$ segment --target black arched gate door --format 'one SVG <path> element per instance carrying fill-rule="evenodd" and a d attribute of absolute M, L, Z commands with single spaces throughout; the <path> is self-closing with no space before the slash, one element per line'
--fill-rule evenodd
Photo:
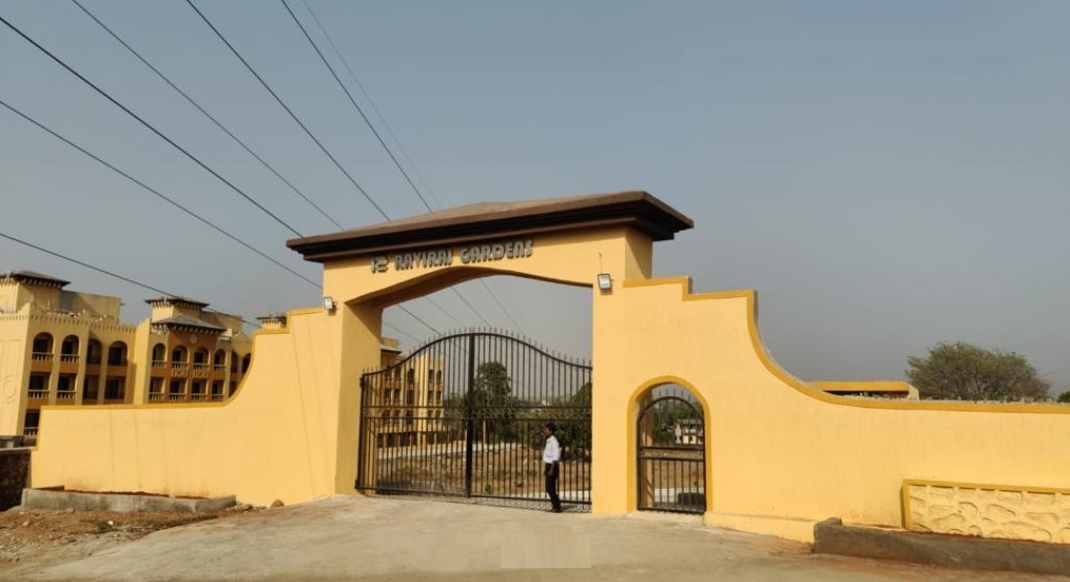
<path fill-rule="evenodd" d="M 705 423 L 701 406 L 686 388 L 676 385 L 663 385 L 649 392 L 642 405 L 637 422 L 638 509 L 643 510 L 689 513 L 703 513 L 706 508 L 705 449 Z"/>
<path fill-rule="evenodd" d="M 495 332 L 464 332 L 436 339 L 388 367 L 361 375 L 361 424 L 356 489 L 366 493 L 432 495 L 492 499 L 520 504 L 545 503 L 541 427 L 550 421 L 556 424 L 563 454 L 558 488 L 564 505 L 583 508 L 590 505 L 591 366 L 551 353 L 515 337 Z"/>

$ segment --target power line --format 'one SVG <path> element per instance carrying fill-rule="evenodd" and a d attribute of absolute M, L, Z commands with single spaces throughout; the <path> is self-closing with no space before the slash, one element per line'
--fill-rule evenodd
<path fill-rule="evenodd" d="M 284 177 L 231 131 L 161 72 L 161 71 L 147 60 L 77 0 L 70 0 L 117 41 L 185 99 L 260 163 L 328 220 L 341 230 L 343 227 L 306 195 Z"/>
<path fill-rule="evenodd" d="M 319 289 L 320 284 L 302 275 L 256 248 L 235 236 L 174 200 L 92 153 L 86 149 L 54 131 L 1 99 L 0 100 L 1 105 L 56 138 L 134 183 L 216 231 L 281 268 Z"/>
<path fill-rule="evenodd" d="M 285 0 L 279 0 L 329 71 L 335 80 L 344 92 L 365 123 L 375 136 L 381 145 L 425 207 L 430 213 L 433 209 L 417 188 L 408 174 L 397 159 L 351 94 L 322 53 L 319 48 L 309 35 L 306 29 L 291 9 Z"/>
<path fill-rule="evenodd" d="M 0 237 L 61 259 L 81 266 L 102 274 L 112 277 L 145 289 L 171 297 L 180 297 L 180 295 L 168 292 L 146 284 L 73 258 L 68 256 L 42 247 L 16 237 L 0 232 Z M 261 327 L 260 325 L 238 317 L 243 323 L 257 327 Z M 232 314 L 226 314 L 213 310 L 205 309 L 205 311 L 225 315 L 234 315 Z"/>
<path fill-rule="evenodd" d="M 361 193 L 383 217 L 389 219 L 385 213 L 365 190 L 312 133 L 307 127 L 242 56 L 236 49 L 198 8 L 191 0 L 185 0 L 191 7 L 218 37 L 231 51 L 298 124 L 312 140 Z"/>
<path fill-rule="evenodd" d="M 267 255 L 244 241 L 234 236 L 170 198 L 64 137 L 0 99 L 1 105 L 53 136 L 124 177 L 225 236 L 317 288 L 321 288 L 320 284 L 300 274 Z M 432 326 L 403 306 L 398 305 L 400 309 L 436 333 L 440 333 Z M 62 258 L 68 258 L 44 249 L 37 249 Z M 145 287 L 154 291 L 170 295 L 169 293 L 150 287 Z M 7 236 L 18 242 L 24 242 Z M 106 272 L 105 274 L 114 275 Z M 92 268 L 88 265 L 82 265 Z"/>
<path fill-rule="evenodd" d="M 290 7 L 286 0 L 279 0 L 314 50 L 351 103 L 417 196 L 430 213 L 434 211 L 401 164 L 391 149 L 386 143 L 324 55 Z M 378 113 L 370 96 L 363 88 L 352 69 L 314 13 L 308 3 L 304 1 L 306 7 L 346 68 L 373 108 Z M 523 329 L 486 282 L 481 279 L 480 281 L 483 286 L 517 329 L 523 333 Z M 490 325 L 486 318 L 454 287 L 454 292 L 486 325 Z M 379 114 L 380 121 L 389 129 L 388 125 L 383 117 Z M 400 142 L 395 135 L 391 132 L 393 139 L 400 146 Z M 415 169 L 415 165 L 410 158 L 409 162 Z"/>
<path fill-rule="evenodd" d="M 1 16 L 0 21 L 69 72 L 75 76 L 150 130 L 228 186 L 237 193 L 300 238 L 302 235 L 288 224 L 252 198 L 224 177 L 208 166 L 195 156 L 172 140 L 142 118 L 86 78 Z"/>
<path fill-rule="evenodd" d="M 347 59 L 346 60 L 307 0 L 301 0 L 319 29 L 330 45 L 335 54 L 342 63 L 348 72 L 350 77 L 365 97 L 376 116 L 415 174 L 429 195 L 439 207 L 443 206 L 428 183 L 419 170 L 400 141 L 390 127 L 365 88 L 355 74 Z"/>

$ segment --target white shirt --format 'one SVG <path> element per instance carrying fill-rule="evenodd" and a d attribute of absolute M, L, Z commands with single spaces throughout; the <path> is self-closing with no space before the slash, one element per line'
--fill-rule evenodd
<path fill-rule="evenodd" d="M 558 462 L 560 461 L 561 452 L 559 443 L 555 436 L 551 435 L 546 440 L 543 456 L 543 461 L 548 464 Z"/>

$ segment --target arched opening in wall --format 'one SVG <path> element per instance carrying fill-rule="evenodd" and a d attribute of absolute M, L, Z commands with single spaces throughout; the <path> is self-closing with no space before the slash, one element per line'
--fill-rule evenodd
<path fill-rule="evenodd" d="M 47 332 L 43 332 L 35 335 L 32 345 L 33 356 L 35 360 L 47 358 L 47 359 L 51 360 L 53 353 L 53 336 Z"/>
<path fill-rule="evenodd" d="M 202 347 L 197 349 L 194 353 L 194 365 L 207 366 L 209 357 L 209 351 L 205 348 Z"/>
<path fill-rule="evenodd" d="M 61 361 L 69 363 L 77 362 L 78 358 L 80 343 L 79 338 L 75 335 L 70 335 L 65 337 L 61 344 Z"/>
<path fill-rule="evenodd" d="M 362 378 L 361 434 L 358 457 L 357 489 L 367 493 L 455 496 L 487 503 L 550 509 L 543 456 L 547 440 L 540 432 L 545 424 L 554 423 L 560 447 L 555 484 L 566 511 L 587 511 L 590 506 L 591 445 L 590 288 L 564 285 L 514 277 L 494 277 L 485 285 L 477 280 L 392 306 L 384 312 L 383 348 L 396 346 L 397 352 L 381 354 L 382 368 L 366 371 Z"/>
<path fill-rule="evenodd" d="M 163 364 L 166 359 L 166 348 L 163 343 L 158 343 L 153 346 L 152 351 L 152 358 L 153 366 L 157 368 L 157 364 Z"/>
<path fill-rule="evenodd" d="M 172 350 L 171 358 L 173 370 L 183 370 L 187 367 L 188 361 L 189 353 L 186 347 L 182 345 L 176 345 Z"/>
<path fill-rule="evenodd" d="M 122 341 L 112 343 L 109 347 L 107 365 L 114 367 L 123 367 L 127 365 L 127 345 Z"/>
<path fill-rule="evenodd" d="M 87 346 L 87 364 L 92 365 L 99 365 L 102 361 L 103 350 L 101 342 L 96 339 L 90 339 Z"/>
<path fill-rule="evenodd" d="M 637 497 L 639 510 L 685 513 L 704 513 L 706 509 L 706 443 L 705 416 L 702 404 L 689 389 L 679 384 L 666 383 L 652 387 L 640 396 L 635 428 L 636 439 Z"/>

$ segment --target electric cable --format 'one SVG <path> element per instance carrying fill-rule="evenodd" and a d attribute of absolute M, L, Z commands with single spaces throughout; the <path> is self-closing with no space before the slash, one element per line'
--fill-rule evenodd
<path fill-rule="evenodd" d="M 386 214 L 365 190 L 312 133 L 307 127 L 285 103 L 278 95 L 241 55 L 236 49 L 198 8 L 191 0 L 185 0 L 191 7 L 218 37 L 231 51 L 298 124 L 320 149 L 349 180 L 384 218 L 389 219 Z"/>
<path fill-rule="evenodd" d="M 296 194 L 303 199 L 329 221 L 340 229 L 344 228 L 319 206 L 282 175 L 244 142 L 205 109 L 196 101 L 174 83 L 157 68 L 120 37 L 88 9 L 78 0 L 70 0 L 132 54 L 190 103 L 194 107 L 211 121 L 241 147 L 258 161 Z"/>
<path fill-rule="evenodd" d="M 72 68 L 63 61 L 27 35 L 7 20 L 0 16 L 0 21 L 69 72 L 78 78 L 143 125 L 228 186 L 237 193 L 300 238 L 302 235 L 288 224 L 259 203 L 217 172 L 205 164 L 198 158 L 179 145 L 135 113 Z"/>

